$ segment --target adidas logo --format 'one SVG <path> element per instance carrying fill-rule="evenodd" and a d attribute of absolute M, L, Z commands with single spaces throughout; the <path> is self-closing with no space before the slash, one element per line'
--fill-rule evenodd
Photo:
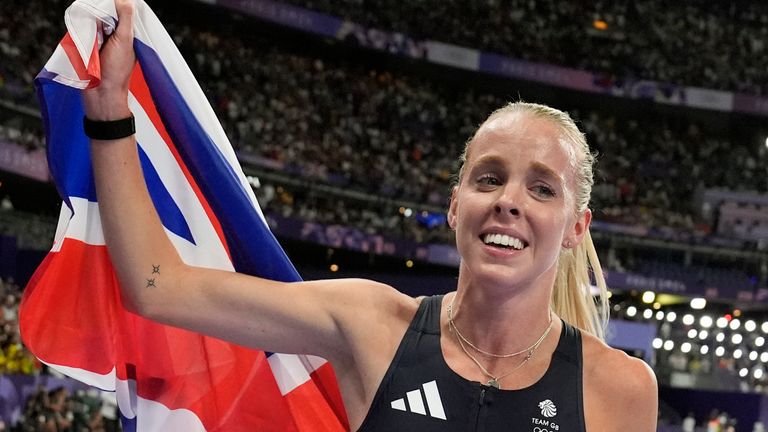
<path fill-rule="evenodd" d="M 399 398 L 391 402 L 391 407 L 396 410 L 414 413 L 427 416 L 427 412 L 425 409 L 425 401 L 431 417 L 444 420 L 447 420 L 444 409 L 437 386 L 436 381 L 434 380 L 429 382 L 422 384 L 422 388 L 410 391 L 406 393 L 406 398 Z M 406 400 L 407 398 L 407 408 L 406 405 Z"/>

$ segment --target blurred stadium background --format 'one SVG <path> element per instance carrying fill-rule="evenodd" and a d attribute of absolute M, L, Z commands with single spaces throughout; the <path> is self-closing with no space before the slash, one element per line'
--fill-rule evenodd
<path fill-rule="evenodd" d="M 476 126 L 491 110 L 510 100 L 540 101 L 571 112 L 600 158 L 591 207 L 595 213 L 593 232 L 612 293 L 610 343 L 650 362 L 661 384 L 659 430 L 681 431 L 684 417 L 692 417 L 701 430 L 755 430 L 768 421 L 768 51 L 768 3 L 751 1 L 714 2 L 661 0 L 569 2 L 551 0 L 417 1 L 231 0 L 150 1 L 202 85 L 240 157 L 274 232 L 305 279 L 356 276 L 379 279 L 413 295 L 440 293 L 454 288 L 458 257 L 444 217 L 455 160 Z M 6 431 L 116 430 L 114 404 L 94 392 L 52 374 L 28 355 L 18 340 L 17 307 L 22 288 L 52 243 L 60 202 L 46 168 L 44 134 L 32 81 L 64 32 L 62 16 L 68 0 L 4 0 L 0 4 L 0 291 L 0 414 Z"/>

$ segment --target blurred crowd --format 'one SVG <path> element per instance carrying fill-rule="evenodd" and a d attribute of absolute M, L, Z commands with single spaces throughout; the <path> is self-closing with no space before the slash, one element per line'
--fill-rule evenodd
<path fill-rule="evenodd" d="M 263 36 L 245 35 L 227 27 L 215 28 L 164 13 L 160 4 L 157 11 L 198 78 L 236 149 L 242 154 L 268 159 L 292 176 L 358 190 L 380 197 L 441 206 L 447 202 L 450 180 L 458 168 L 456 159 L 463 145 L 486 114 L 508 101 L 504 96 L 442 82 L 424 76 L 369 66 L 348 58 L 333 58 L 295 49 Z M 640 119 L 594 108 L 571 109 L 599 158 L 593 205 L 598 219 L 630 224 L 709 230 L 707 225 L 698 226 L 694 195 L 708 186 L 764 192 L 768 189 L 768 156 L 763 146 L 708 129 L 706 124 L 655 115 Z M 382 4 L 376 7 L 346 0 L 345 16 L 366 22 L 379 15 L 378 25 L 424 36 L 424 32 L 452 31 L 457 36 L 489 39 L 464 41 L 471 46 L 487 44 L 506 32 L 478 31 L 464 25 L 429 27 L 440 20 L 433 14 L 446 14 L 442 21 L 455 19 L 498 27 L 510 15 L 532 29 L 508 26 L 516 43 L 531 47 L 510 55 L 548 55 L 550 62 L 570 64 L 553 49 L 539 49 L 539 43 L 566 48 L 557 39 L 576 40 L 574 32 L 591 38 L 581 22 L 600 16 L 636 30 L 641 14 L 628 11 L 639 8 L 655 15 L 664 11 L 654 22 L 665 31 L 626 31 L 625 39 L 607 44 L 623 47 L 635 38 L 661 37 L 667 31 L 688 39 L 698 33 L 669 25 L 700 27 L 687 21 L 728 22 L 728 26 L 714 26 L 723 31 L 736 27 L 733 23 L 754 12 L 755 4 L 737 11 L 722 5 L 702 9 L 696 18 L 676 2 L 668 8 L 650 8 L 646 1 L 636 5 L 597 2 L 587 8 L 577 3 L 538 1 L 504 3 L 488 2 L 452 2 L 429 6 L 429 1 L 397 6 Z M 49 54 L 39 46 L 55 46 L 52 36 L 61 25 L 60 10 L 35 7 L 35 2 L 8 1 L 1 7 L 16 6 L 13 13 L 0 13 L 0 49 L 11 60 L 0 66 L 0 96 L 16 103 L 32 105 L 31 80 Z M 294 213 L 326 213 L 333 220 L 357 219 L 341 213 L 350 208 L 334 205 L 314 211 L 318 201 L 291 200 Z M 7 126 L 0 132 L 28 146 L 40 142 L 41 133 Z M 700 48 L 695 56 L 655 53 L 660 58 L 688 63 L 711 55 L 721 59 L 717 51 Z M 672 45 L 655 41 L 643 52 L 667 49 L 682 42 L 676 39 Z M 669 10 L 679 10 L 685 20 L 669 19 Z M 328 9 L 326 2 L 307 2 L 307 6 Z M 574 43 L 578 48 L 594 52 L 589 44 Z M 376 228 L 384 230 L 392 220 L 382 220 Z M 491 21 L 474 21 L 465 18 L 476 15 Z M 731 63 L 727 71 L 737 73 L 742 70 Z M 391 14 L 396 11 L 401 19 L 396 23 Z M 381 209 L 367 207 L 359 210 L 377 212 Z M 570 56 L 579 50 L 561 49 Z M 541 28 L 549 21 L 561 24 Z M 686 76 L 706 76 L 688 71 Z"/>
<path fill-rule="evenodd" d="M 394 2 L 386 0 L 287 0 L 294 4 L 344 18 L 363 25 L 406 34 L 417 39 L 431 39 L 503 54 L 517 58 L 603 73 L 618 80 L 650 79 L 684 85 L 760 94 L 768 92 L 768 69 L 765 62 L 768 36 L 768 7 L 767 3 L 742 0 L 723 2 L 657 0 L 626 1 L 488 0 L 471 2 L 430 0 L 410 2 Z"/>
<path fill-rule="evenodd" d="M 106 403 L 99 397 L 98 390 L 70 392 L 67 388 L 61 387 L 49 390 L 41 386 L 28 399 L 19 423 L 14 427 L 7 430 L 18 432 L 111 432 L 121 430 L 115 416 L 115 407 Z"/>
<path fill-rule="evenodd" d="M 0 296 L 3 300 L 0 306 L 0 375 L 7 374 L 24 374 L 31 375 L 39 373 L 42 368 L 41 363 L 23 346 L 19 332 L 18 311 L 22 289 L 12 278 L 0 279 Z"/>

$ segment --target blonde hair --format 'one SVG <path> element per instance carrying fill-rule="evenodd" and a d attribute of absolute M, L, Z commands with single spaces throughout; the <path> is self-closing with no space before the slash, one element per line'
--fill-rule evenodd
<path fill-rule="evenodd" d="M 609 309 L 607 288 L 601 266 L 588 227 L 581 243 L 573 249 L 562 249 L 558 258 L 556 278 L 551 302 L 551 306 L 555 313 L 567 322 L 576 327 L 599 338 L 604 339 Z M 572 144 L 572 160 L 576 185 L 574 193 L 575 212 L 578 216 L 588 209 L 593 183 L 593 166 L 596 158 L 590 151 L 584 135 L 567 113 L 541 104 L 521 102 L 512 102 L 495 111 L 487 118 L 486 122 L 501 115 L 521 113 L 531 115 L 551 122 L 560 128 L 564 140 Z M 461 178 L 473 137 L 467 142 L 459 160 L 458 182 Z M 594 277 L 598 290 L 597 297 L 593 298 L 591 287 L 590 274 Z"/>

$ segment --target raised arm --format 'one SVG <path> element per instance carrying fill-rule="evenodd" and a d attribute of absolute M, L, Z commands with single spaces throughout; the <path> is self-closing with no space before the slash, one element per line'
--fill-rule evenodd
<path fill-rule="evenodd" d="M 389 287 L 369 281 L 351 280 L 282 283 L 229 272 L 192 267 L 183 263 L 167 236 L 152 203 L 144 182 L 134 136 L 108 140 L 92 140 L 91 149 L 100 213 L 107 246 L 121 286 L 124 303 L 133 311 L 154 320 L 229 340 L 244 345 L 279 352 L 317 354 L 331 359 L 349 355 L 349 350 L 357 351 L 364 338 L 350 332 L 354 321 L 365 319 L 386 321 L 398 315 L 405 298 Z M 113 121 L 129 117 L 128 92 L 130 74 L 135 62 L 133 47 L 133 8 L 131 0 L 117 0 L 119 23 L 101 50 L 102 81 L 98 87 L 84 92 L 86 118 L 96 121 Z"/>

